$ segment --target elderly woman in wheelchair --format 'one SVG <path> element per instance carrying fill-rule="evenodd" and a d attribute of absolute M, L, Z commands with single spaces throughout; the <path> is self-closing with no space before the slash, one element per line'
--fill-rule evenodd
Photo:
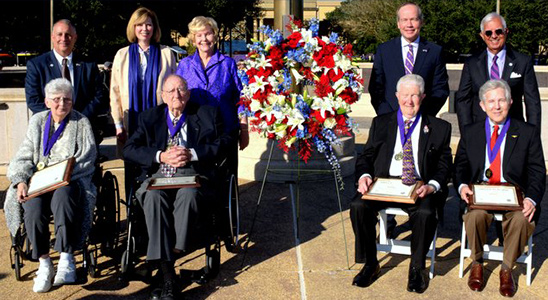
<path fill-rule="evenodd" d="M 20 148 L 8 167 L 7 176 L 11 183 L 4 207 L 9 230 L 12 236 L 16 235 L 23 222 L 32 248 L 31 257 L 39 260 L 39 267 L 34 280 L 33 292 L 47 292 L 51 287 L 76 282 L 76 273 L 73 252 L 82 247 L 92 224 L 92 216 L 96 198 L 96 187 L 91 183 L 97 153 L 90 122 L 79 112 L 72 110 L 73 87 L 69 81 L 61 78 L 50 81 L 45 87 L 45 103 L 49 110 L 35 114 L 30 119 L 26 136 Z M 73 161 L 71 177 L 67 184 L 51 191 L 43 193 L 38 192 L 29 194 L 29 181 L 37 171 L 46 168 L 42 174 L 47 171 L 47 167 L 66 161 Z M 49 227 L 51 214 L 53 215 L 55 240 L 53 249 L 61 253 L 56 273 L 50 257 L 50 234 Z"/>
<path fill-rule="evenodd" d="M 163 104 L 141 113 L 136 131 L 127 142 L 123 151 L 124 159 L 137 164 L 142 168 L 139 180 L 143 182 L 134 194 L 143 209 L 148 235 L 147 260 L 158 266 L 163 278 L 160 299 L 177 299 L 178 290 L 176 287 L 174 263 L 178 255 L 190 252 L 197 242 L 202 242 L 209 226 L 208 217 L 216 205 L 215 193 L 216 189 L 216 167 L 230 141 L 229 135 L 224 133 L 219 109 L 208 105 L 198 106 L 188 102 L 190 94 L 185 80 L 177 75 L 171 75 L 165 80 L 162 90 Z M 151 183 L 167 179 L 174 181 L 184 178 L 199 178 L 198 184 L 185 187 L 166 187 L 159 189 L 150 189 Z"/>

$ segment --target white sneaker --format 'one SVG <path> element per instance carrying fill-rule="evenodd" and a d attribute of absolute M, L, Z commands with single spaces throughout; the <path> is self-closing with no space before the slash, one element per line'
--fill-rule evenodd
<path fill-rule="evenodd" d="M 52 263 L 48 264 L 40 264 L 39 268 L 34 279 L 33 291 L 37 293 L 43 293 L 47 292 L 51 289 L 52 285 L 52 279 L 54 275 L 54 269 Z"/>
<path fill-rule="evenodd" d="M 53 286 L 59 286 L 64 284 L 68 284 L 76 282 L 76 268 L 73 259 L 60 259 L 57 268 L 57 272 L 54 279 Z"/>

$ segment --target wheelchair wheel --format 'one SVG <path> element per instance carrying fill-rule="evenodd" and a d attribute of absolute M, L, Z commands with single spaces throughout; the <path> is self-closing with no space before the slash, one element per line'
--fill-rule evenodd
<path fill-rule="evenodd" d="M 120 222 L 120 200 L 118 183 L 116 178 L 110 171 L 106 171 L 102 179 L 100 187 L 96 212 L 96 220 L 95 224 L 99 238 L 97 240 L 100 244 L 101 253 L 111 258 L 118 245 L 119 235 L 118 237 Z"/>
<path fill-rule="evenodd" d="M 14 269 L 15 273 L 15 277 L 17 281 L 21 281 L 21 269 L 23 265 L 22 264 L 20 252 L 17 250 L 15 250 L 14 255 L 12 266 Z"/>
<path fill-rule="evenodd" d="M 239 219 L 239 200 L 238 183 L 236 177 L 232 174 L 229 179 L 229 187 L 227 211 L 228 215 L 229 227 L 229 235 L 225 241 L 225 247 L 228 252 L 234 253 L 238 251 L 239 243 L 240 224 Z"/>
<path fill-rule="evenodd" d="M 134 239 L 131 235 L 131 229 L 132 225 L 130 222 L 128 230 L 128 237 L 127 246 L 123 253 L 121 258 L 120 269 L 120 279 L 124 281 L 128 281 L 130 275 L 133 271 L 134 267 L 135 245 Z"/>

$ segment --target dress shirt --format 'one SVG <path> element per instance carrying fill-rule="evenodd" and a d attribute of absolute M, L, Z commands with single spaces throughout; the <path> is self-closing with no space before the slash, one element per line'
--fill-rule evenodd
<path fill-rule="evenodd" d="M 405 39 L 402 35 L 401 40 L 401 42 L 402 60 L 405 66 L 405 63 L 409 49 L 409 44 L 413 45 L 413 59 L 414 57 L 413 65 L 415 65 L 415 63 L 417 56 L 420 38 L 420 36 L 414 41 L 410 43 L 405 40 Z"/>
<path fill-rule="evenodd" d="M 141 82 L 144 82 L 149 55 L 150 51 L 149 50 L 150 48 L 145 51 L 146 50 L 141 49 L 141 47 L 138 47 L 138 48 L 140 59 L 139 58 L 140 63 L 140 67 L 139 71 L 140 71 L 139 77 Z"/>
<path fill-rule="evenodd" d="M 506 54 L 506 46 L 504 46 L 504 47 L 500 52 L 496 54 L 497 56 L 497 65 L 499 69 L 499 76 L 502 80 L 502 77 L 504 66 Z M 493 63 L 493 58 L 495 55 L 488 50 L 486 50 L 487 52 L 487 70 L 488 74 L 490 74 L 492 65 Z"/>
<path fill-rule="evenodd" d="M 187 133 L 187 122 L 185 121 L 181 127 L 180 132 L 180 138 L 178 144 L 181 146 L 186 147 Z M 189 149 L 191 153 L 191 161 L 198 161 L 198 157 L 196 152 L 194 148 L 189 148 Z M 157 154 L 156 155 L 156 162 L 161 164 L 160 159 L 160 155 L 162 151 L 163 150 L 158 150 Z M 169 113 L 170 121 L 173 122 L 174 117 L 170 110 Z M 170 135 L 169 129 L 168 127 L 168 139 Z"/>
<path fill-rule="evenodd" d="M 419 172 L 418 153 L 420 133 L 422 129 L 422 118 L 413 117 L 408 120 L 419 122 L 414 129 L 411 135 L 411 139 L 415 173 L 417 180 L 421 180 L 420 170 Z M 399 128 L 398 127 L 396 138 L 393 154 L 389 170 L 389 175 L 395 177 L 401 177 L 403 169 L 403 160 L 396 160 L 395 157 L 397 154 L 402 152 L 402 147 Z M 427 183 L 434 187 L 435 193 L 441 189 L 441 185 L 435 180 L 431 180 Z M 359 178 L 368 177 L 372 178 L 372 176 L 366 173 Z M 409 119 L 403 117 L 404 122 Z"/>
<path fill-rule="evenodd" d="M 71 83 L 74 87 L 74 73 L 73 58 L 73 54 L 72 52 L 69 56 L 65 57 L 64 57 L 59 54 L 54 50 L 53 51 L 54 55 L 59 64 L 59 67 L 62 74 L 63 65 L 62 67 L 62 62 L 64 58 L 68 59 L 67 60 L 67 64 L 69 69 L 71 81 Z M 72 100 L 75 101 L 76 99 Z"/>

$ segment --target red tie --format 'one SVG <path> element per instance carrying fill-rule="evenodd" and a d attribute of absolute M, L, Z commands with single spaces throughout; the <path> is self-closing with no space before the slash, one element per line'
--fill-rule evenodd
<path fill-rule="evenodd" d="M 499 151 L 496 156 L 495 160 L 491 163 L 490 168 L 492 172 L 492 176 L 489 180 L 490 185 L 491 184 L 496 184 L 500 183 L 500 151 Z M 498 132 L 499 126 L 495 124 L 494 129 L 491 138 L 490 145 L 491 149 L 493 149 L 495 145 L 496 141 L 498 137 Z"/>

